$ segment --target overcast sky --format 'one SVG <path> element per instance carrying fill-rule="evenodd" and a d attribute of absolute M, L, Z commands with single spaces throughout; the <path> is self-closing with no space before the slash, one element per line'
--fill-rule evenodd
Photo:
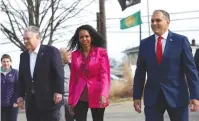
<path fill-rule="evenodd" d="M 106 16 L 107 20 L 106 21 L 107 31 L 108 51 L 109 57 L 116 58 L 114 59 L 120 60 L 125 55 L 121 53 L 124 49 L 135 47 L 139 45 L 139 26 L 138 26 L 124 30 L 120 30 L 120 19 L 118 18 L 123 18 L 128 16 L 140 10 L 141 10 L 142 22 L 143 20 L 142 29 L 142 38 L 146 38 L 149 34 L 148 28 L 147 7 L 147 0 L 142 0 L 141 4 L 136 5 L 128 8 L 124 11 L 122 11 L 117 0 L 107 0 L 106 5 Z M 171 17 L 170 30 L 187 36 L 190 40 L 195 38 L 197 43 L 199 44 L 199 15 L 198 0 L 149 0 L 149 14 L 151 15 L 154 10 L 159 9 L 163 9 L 169 12 Z M 53 45 L 59 48 L 67 46 L 67 41 L 71 38 L 75 30 L 79 25 L 84 24 L 89 24 L 96 28 L 96 14 L 99 10 L 99 5 L 97 1 L 92 4 L 76 17 L 66 22 L 67 25 L 74 25 L 74 26 L 62 30 L 63 34 L 62 37 Z M 9 52 L 13 59 L 13 66 L 18 68 L 18 66 L 20 51 L 12 52 L 9 51 L 20 50 L 12 44 L 8 44 L 4 45 L 0 44 L 1 51 L 1 55 L 4 53 Z M 4 37 L 0 31 L 1 43 L 6 41 Z M 150 32 L 151 36 L 154 33 Z M 4 22 L 2 19 L 0 22 Z"/>

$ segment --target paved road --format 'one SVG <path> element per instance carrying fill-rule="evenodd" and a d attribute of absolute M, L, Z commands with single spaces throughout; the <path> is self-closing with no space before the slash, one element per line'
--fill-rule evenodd
<path fill-rule="evenodd" d="M 113 104 L 106 109 L 105 116 L 105 121 L 144 121 L 144 115 L 143 113 L 139 114 L 134 111 L 132 107 L 132 102 L 125 102 L 121 103 Z M 192 113 L 190 113 L 190 121 L 199 121 L 199 110 L 198 112 Z M 24 113 L 20 113 L 18 118 L 19 120 L 17 121 L 26 121 L 25 115 Z M 90 110 L 88 116 L 88 121 L 92 121 L 91 115 L 90 114 Z M 169 115 L 165 114 L 165 118 L 166 120 L 164 121 L 170 121 L 168 116 Z"/>

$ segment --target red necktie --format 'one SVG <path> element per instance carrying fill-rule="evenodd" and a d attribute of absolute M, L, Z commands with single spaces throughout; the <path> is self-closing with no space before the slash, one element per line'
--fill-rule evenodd
<path fill-rule="evenodd" d="M 159 35 L 158 39 L 156 51 L 156 55 L 158 63 L 159 65 L 161 63 L 162 59 L 162 41 L 161 43 L 162 37 L 160 36 Z"/>

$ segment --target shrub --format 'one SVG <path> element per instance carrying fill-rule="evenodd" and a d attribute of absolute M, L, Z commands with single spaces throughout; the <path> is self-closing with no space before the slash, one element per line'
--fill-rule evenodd
<path fill-rule="evenodd" d="M 123 98 L 132 97 L 133 93 L 133 78 L 131 70 L 129 64 L 128 66 L 128 62 L 123 62 L 123 76 L 125 80 L 128 80 L 126 81 L 118 81 L 112 80 L 111 83 L 110 98 L 111 99 L 119 98 Z"/>

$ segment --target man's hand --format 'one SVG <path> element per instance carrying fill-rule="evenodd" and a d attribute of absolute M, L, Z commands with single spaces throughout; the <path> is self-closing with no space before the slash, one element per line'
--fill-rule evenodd
<path fill-rule="evenodd" d="M 75 116 L 75 115 L 72 105 L 68 105 L 68 110 L 71 116 Z"/>
<path fill-rule="evenodd" d="M 24 109 L 24 99 L 21 97 L 19 97 L 17 101 L 17 103 L 20 109 Z"/>
<path fill-rule="evenodd" d="M 190 111 L 193 112 L 197 111 L 199 108 L 199 100 L 195 99 L 191 99 L 190 102 Z"/>
<path fill-rule="evenodd" d="M 15 103 L 13 104 L 13 108 L 15 108 L 19 106 L 17 105 L 19 104 Z"/>
<path fill-rule="evenodd" d="M 135 99 L 133 104 L 134 106 L 135 111 L 139 113 L 141 113 L 141 100 L 139 99 Z"/>
<path fill-rule="evenodd" d="M 105 96 L 101 96 L 100 99 L 100 106 L 101 108 L 105 108 L 105 107 L 107 103 L 107 98 Z"/>
<path fill-rule="evenodd" d="M 55 104 L 58 104 L 62 99 L 62 94 L 56 93 L 55 92 L 54 97 Z"/>

